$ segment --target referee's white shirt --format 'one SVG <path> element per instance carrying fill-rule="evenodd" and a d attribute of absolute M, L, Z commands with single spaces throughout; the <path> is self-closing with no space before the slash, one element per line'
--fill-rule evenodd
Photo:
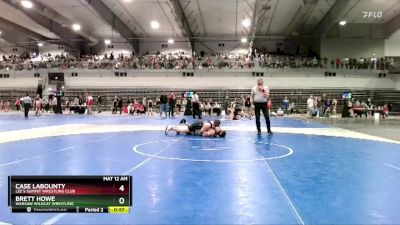
<path fill-rule="evenodd" d="M 192 98 L 192 102 L 198 102 L 199 100 L 199 96 L 196 94 L 194 94 Z"/>
<path fill-rule="evenodd" d="M 259 90 L 259 86 L 257 85 L 253 87 L 251 91 L 251 95 L 254 96 L 254 102 L 259 103 L 266 103 L 268 101 L 268 97 L 265 96 L 263 92 Z M 263 90 L 264 88 L 265 92 L 269 93 L 269 87 L 264 85 Z"/>

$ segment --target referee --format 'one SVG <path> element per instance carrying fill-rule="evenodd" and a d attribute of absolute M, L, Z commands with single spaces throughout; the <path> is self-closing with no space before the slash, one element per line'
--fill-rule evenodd
<path fill-rule="evenodd" d="M 272 133 L 270 126 L 269 112 L 267 106 L 268 99 L 269 97 L 269 89 L 268 87 L 264 85 L 264 83 L 263 79 L 258 79 L 257 81 L 257 85 L 252 88 L 251 93 L 252 99 L 254 103 L 255 109 L 256 124 L 258 133 L 259 136 L 261 134 L 260 113 L 260 111 L 262 111 L 266 121 L 267 131 L 269 134 L 273 134 Z"/>
<path fill-rule="evenodd" d="M 193 118 L 194 120 L 197 114 L 198 118 L 198 119 L 202 119 L 201 116 L 202 113 L 200 109 L 199 97 L 196 91 L 195 90 L 191 99 L 192 103 L 192 109 L 193 111 L 192 112 Z"/>
<path fill-rule="evenodd" d="M 24 110 L 25 118 L 28 118 L 28 114 L 31 107 L 32 101 L 27 92 L 26 95 L 23 99 L 22 101 L 23 101 Z"/>

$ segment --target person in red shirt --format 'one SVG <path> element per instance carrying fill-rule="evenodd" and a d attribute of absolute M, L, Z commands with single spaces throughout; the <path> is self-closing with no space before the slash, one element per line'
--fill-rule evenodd
<path fill-rule="evenodd" d="M 21 107 L 21 100 L 18 96 L 15 102 L 16 110 L 19 111 Z"/>
<path fill-rule="evenodd" d="M 92 114 L 92 108 L 94 104 L 94 100 L 92 95 L 90 94 L 92 93 L 88 93 L 87 96 L 86 102 L 87 110 L 87 114 Z"/>
<path fill-rule="evenodd" d="M 34 102 L 35 106 L 35 114 L 36 116 L 40 116 L 41 112 L 40 114 L 41 111 L 42 105 L 42 100 L 39 95 L 37 95 Z"/>
<path fill-rule="evenodd" d="M 270 99 L 268 100 L 267 109 L 270 110 L 272 109 L 272 100 Z"/>
<path fill-rule="evenodd" d="M 387 118 L 389 113 L 389 108 L 387 104 L 385 104 L 382 111 L 382 116 L 383 118 Z"/>

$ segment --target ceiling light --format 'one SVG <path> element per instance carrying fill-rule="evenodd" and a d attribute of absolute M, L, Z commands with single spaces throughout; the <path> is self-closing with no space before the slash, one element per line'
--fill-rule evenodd
<path fill-rule="evenodd" d="M 2 33 L 2 31 L 0 31 L 0 36 Z"/>
<path fill-rule="evenodd" d="M 251 24 L 251 23 L 250 19 L 247 18 L 242 21 L 242 25 L 245 27 L 249 27 Z"/>
<path fill-rule="evenodd" d="M 20 2 L 23 7 L 28 8 L 32 8 L 33 7 L 33 3 L 31 1 L 27 0 L 23 0 Z"/>
<path fill-rule="evenodd" d="M 346 25 L 347 22 L 343 20 L 338 23 L 342 26 Z"/>
<path fill-rule="evenodd" d="M 174 40 L 172 39 L 168 39 L 168 43 L 173 44 L 174 42 Z"/>
<path fill-rule="evenodd" d="M 160 25 L 158 21 L 153 21 L 155 20 L 151 21 L 151 28 L 154 29 L 158 29 Z"/>
<path fill-rule="evenodd" d="M 247 38 L 242 38 L 241 41 L 242 43 L 246 43 L 248 41 Z"/>
<path fill-rule="evenodd" d="M 40 47 L 44 46 L 43 45 L 43 43 L 39 42 L 38 45 Z"/>
<path fill-rule="evenodd" d="M 105 42 L 104 43 L 107 45 L 111 44 L 111 40 L 107 39 L 103 41 Z"/>
<path fill-rule="evenodd" d="M 133 2 L 133 0 L 123 0 L 124 2 L 129 3 Z"/>
<path fill-rule="evenodd" d="M 74 31 L 79 31 L 81 28 L 82 27 L 78 24 L 74 24 L 73 23 L 72 28 Z"/>

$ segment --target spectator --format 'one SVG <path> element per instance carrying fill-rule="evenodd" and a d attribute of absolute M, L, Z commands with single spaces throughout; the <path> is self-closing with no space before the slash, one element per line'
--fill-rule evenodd
<path fill-rule="evenodd" d="M 117 102 L 117 108 L 119 109 L 120 113 L 121 114 L 122 114 L 123 106 L 123 102 L 122 97 L 118 97 Z"/>
<path fill-rule="evenodd" d="M 314 97 L 312 95 L 308 98 L 307 103 L 307 116 L 308 118 L 312 118 L 314 114 Z"/>
<path fill-rule="evenodd" d="M 87 93 L 86 102 L 87 110 L 87 114 L 89 115 L 93 113 L 92 109 L 94 102 L 93 95 L 92 97 L 91 93 Z"/>
<path fill-rule="evenodd" d="M 294 114 L 295 112 L 295 102 L 293 101 L 291 102 L 290 103 L 290 107 L 289 105 L 290 110 L 290 114 Z"/>
<path fill-rule="evenodd" d="M 174 93 L 170 93 L 172 94 L 168 97 L 168 102 L 169 108 L 168 113 L 168 117 L 172 117 L 170 116 L 174 117 L 174 113 L 176 100 L 176 97 Z"/>
<path fill-rule="evenodd" d="M 118 102 L 118 98 L 116 95 L 113 100 L 113 103 L 112 114 L 116 114 L 117 112 Z"/>
<path fill-rule="evenodd" d="M 245 108 L 244 113 L 248 115 L 250 119 L 252 118 L 253 114 L 251 99 L 251 96 L 249 96 L 245 99 L 244 106 Z"/>
<path fill-rule="evenodd" d="M 166 94 L 164 92 L 160 97 L 160 117 L 162 117 L 162 112 L 166 113 L 165 114 L 166 117 L 167 115 L 167 108 L 168 98 Z"/>
<path fill-rule="evenodd" d="M 102 101 L 102 96 L 98 96 L 97 101 L 97 109 L 98 113 L 101 113 Z"/>
<path fill-rule="evenodd" d="M 289 105 L 290 103 L 286 95 L 283 101 L 283 107 L 284 113 L 288 114 Z"/>
<path fill-rule="evenodd" d="M 18 96 L 15 102 L 16 110 L 19 111 L 21 107 L 21 100 Z"/>
<path fill-rule="evenodd" d="M 53 113 L 56 113 L 57 111 L 57 106 L 58 102 L 56 96 L 53 95 L 51 102 L 51 106 L 52 106 Z"/>
<path fill-rule="evenodd" d="M 35 112 L 35 116 L 40 116 L 42 104 L 42 99 L 41 101 L 40 95 L 37 95 L 34 102 Z"/>
<path fill-rule="evenodd" d="M 224 101 L 223 106 L 225 108 L 223 108 L 226 115 L 228 115 L 227 109 L 228 110 L 230 104 L 229 100 L 229 96 L 226 96 Z"/>
<path fill-rule="evenodd" d="M 149 115 L 153 115 L 153 102 L 150 98 L 147 102 L 147 114 Z"/>
<path fill-rule="evenodd" d="M 210 117 L 211 115 L 212 109 L 211 105 L 209 101 L 205 101 L 204 106 L 204 111 L 209 114 Z"/>

